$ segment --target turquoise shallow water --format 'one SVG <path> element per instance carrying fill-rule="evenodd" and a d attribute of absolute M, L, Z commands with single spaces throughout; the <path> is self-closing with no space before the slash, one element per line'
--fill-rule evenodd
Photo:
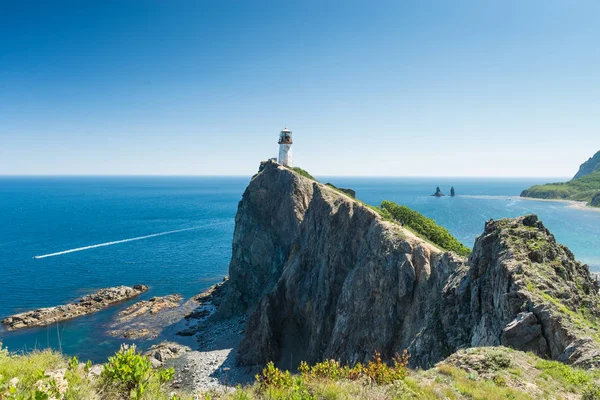
<path fill-rule="evenodd" d="M 236 208 L 250 177 L 153 177 L 23 178 L 0 178 L 0 317 L 35 308 L 62 304 L 102 287 L 143 283 L 152 289 L 141 298 L 180 292 L 187 299 L 222 279 L 227 273 Z M 600 270 L 600 212 L 573 209 L 564 203 L 534 201 L 515 198 L 523 188 L 550 180 L 543 179 L 379 178 L 321 177 L 321 181 L 355 189 L 360 199 L 372 204 L 388 199 L 410 206 L 445 226 L 470 247 L 488 219 L 536 213 L 561 242 L 569 246 L 579 259 L 589 264 L 592 270 Z M 99 361 L 117 349 L 122 340 L 105 336 L 103 327 L 118 310 L 129 305 L 124 304 L 104 311 L 47 328 L 25 330 L 11 333 L 0 331 L 0 337 L 6 347 L 15 351 L 49 346 L 59 348 L 58 335 L 63 352 Z M 447 193 L 454 184 L 458 197 L 434 198 L 430 196 L 438 185 Z M 80 248 L 88 249 L 37 259 L 33 258 Z"/>

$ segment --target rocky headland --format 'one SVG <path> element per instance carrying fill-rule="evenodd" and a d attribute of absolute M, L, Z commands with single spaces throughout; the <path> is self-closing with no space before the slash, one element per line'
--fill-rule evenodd
<path fill-rule="evenodd" d="M 136 285 L 132 287 L 121 286 L 102 289 L 95 293 L 85 296 L 73 303 L 47 308 L 42 308 L 10 316 L 0 321 L 5 326 L 7 330 L 13 330 L 32 327 L 41 327 L 97 312 L 107 307 L 135 297 L 148 290 L 148 287 L 143 285 Z"/>
<path fill-rule="evenodd" d="M 276 360 L 287 366 L 305 360 L 310 363 L 332 358 L 348 364 L 367 361 L 378 351 L 387 359 L 406 348 L 411 355 L 411 365 L 429 367 L 462 348 L 503 345 L 567 363 L 589 367 L 600 365 L 600 353 L 597 320 L 600 316 L 598 286 L 585 265 L 576 261 L 568 249 L 557 242 L 535 215 L 487 222 L 468 259 L 443 250 L 383 216 L 380 211 L 274 163 L 266 163 L 248 186 L 239 205 L 234 236 L 229 282 L 216 315 L 222 318 L 250 313 L 244 335 L 237 352 L 238 364 L 254 365 Z"/>

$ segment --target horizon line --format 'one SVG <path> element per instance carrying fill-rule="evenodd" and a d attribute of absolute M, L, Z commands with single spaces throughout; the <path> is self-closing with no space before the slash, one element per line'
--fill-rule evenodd
<path fill-rule="evenodd" d="M 225 178 L 229 177 L 244 178 L 250 178 L 253 174 L 191 174 L 0 174 L 0 178 L 96 178 L 108 177 L 113 178 L 189 178 L 198 177 Z M 535 176 L 493 175 L 489 176 L 481 175 L 389 175 L 339 175 L 313 174 L 317 177 L 336 178 L 473 178 L 496 179 L 508 178 L 517 179 L 561 179 L 572 180 L 571 176 Z"/>

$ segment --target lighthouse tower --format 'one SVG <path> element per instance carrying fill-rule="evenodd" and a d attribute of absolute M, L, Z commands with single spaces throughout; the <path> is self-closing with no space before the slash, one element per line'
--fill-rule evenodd
<path fill-rule="evenodd" d="M 279 153 L 278 162 L 283 165 L 287 167 L 293 167 L 292 152 L 291 147 L 293 143 L 292 138 L 292 132 L 285 127 L 280 133 L 279 138 Z"/>

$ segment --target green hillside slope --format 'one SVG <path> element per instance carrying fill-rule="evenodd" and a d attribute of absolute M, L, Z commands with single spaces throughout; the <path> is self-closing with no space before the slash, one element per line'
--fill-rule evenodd
<path fill-rule="evenodd" d="M 580 178 L 574 179 L 568 182 L 560 183 L 554 183 L 534 186 L 522 192 L 521 197 L 537 198 L 544 199 L 558 199 L 584 201 L 593 206 L 600 206 L 600 171 L 595 171 Z"/>

